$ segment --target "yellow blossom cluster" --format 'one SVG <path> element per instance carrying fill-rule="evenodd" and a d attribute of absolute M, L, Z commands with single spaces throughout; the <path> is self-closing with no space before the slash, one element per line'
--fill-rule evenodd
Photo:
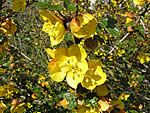
<path fill-rule="evenodd" d="M 53 11 L 39 10 L 40 15 L 43 19 L 45 21 L 43 25 L 42 31 L 47 32 L 50 37 L 51 45 L 53 46 L 59 44 L 64 38 L 64 36 L 66 29 L 64 26 L 64 23 Z M 95 34 L 96 30 L 97 22 L 96 18 L 92 15 L 88 13 L 83 14 L 79 15 L 72 19 L 72 21 L 70 23 L 70 29 L 74 36 L 76 36 L 78 38 L 89 38 L 93 36 Z"/>
<path fill-rule="evenodd" d="M 15 84 L 7 84 L 9 85 L 6 84 L 0 87 L 0 97 L 5 96 L 5 98 L 11 98 L 13 95 L 13 93 L 18 93 L 19 90 L 16 88 L 15 89 Z"/>
<path fill-rule="evenodd" d="M 150 60 L 150 58 L 149 53 L 143 53 L 143 52 L 138 55 L 140 56 L 137 56 L 137 58 L 140 62 L 142 64 L 146 62 L 149 62 Z"/>
<path fill-rule="evenodd" d="M 14 33 L 17 29 L 16 25 L 12 19 L 6 19 L 4 22 L 0 23 L 0 27 L 1 25 L 0 30 L 0 31 L 9 36 L 11 36 L 13 32 Z"/>
<path fill-rule="evenodd" d="M 143 5 L 145 3 L 143 2 L 147 2 L 150 3 L 150 0 L 133 0 L 134 4 L 139 5 Z"/>
<path fill-rule="evenodd" d="M 0 104 L 0 113 L 3 113 L 5 109 L 7 109 L 6 105 L 2 102 L 4 101 L 1 101 Z"/>
<path fill-rule="evenodd" d="M 54 12 L 50 11 L 43 10 L 39 10 L 40 15 L 43 19 L 45 22 L 44 22 L 42 30 L 47 33 L 48 33 L 48 34 L 50 37 L 51 45 L 53 46 L 58 44 L 63 40 L 65 32 L 65 28 L 63 24 L 63 22 Z"/>
<path fill-rule="evenodd" d="M 124 107 L 124 103 L 120 100 L 119 99 L 117 100 L 112 101 L 106 97 L 101 97 L 98 101 L 98 107 L 96 108 L 92 108 L 90 104 L 89 105 L 81 104 L 83 105 L 79 105 L 76 107 L 78 108 L 73 111 L 76 113 L 98 113 L 109 112 L 109 113 L 116 108 L 120 110 L 121 111 L 117 113 L 125 113 L 124 109 L 123 111 Z"/>
<path fill-rule="evenodd" d="M 15 112 L 20 113 L 24 113 L 26 103 L 22 102 L 21 103 L 17 103 L 13 105 L 12 106 L 10 109 L 11 113 L 17 113 Z"/>
<path fill-rule="evenodd" d="M 81 83 L 83 87 L 88 88 L 86 89 L 92 90 L 97 86 L 103 84 L 106 80 L 107 75 L 106 75 L 101 68 L 102 64 L 101 61 L 98 61 L 92 60 L 88 62 L 86 60 L 87 55 L 86 52 L 81 45 L 74 44 L 68 48 L 61 48 L 53 49 L 47 48 L 46 50 L 49 55 L 53 58 L 49 63 L 48 65 L 48 69 L 50 73 L 50 78 L 51 76 L 52 80 L 59 82 L 63 81 L 66 76 L 66 80 L 70 87 L 77 89 L 78 84 Z"/>
<path fill-rule="evenodd" d="M 78 38 L 88 38 L 92 37 L 95 33 L 96 31 L 97 21 L 95 17 L 88 13 L 84 13 L 86 14 L 79 15 L 72 19 L 71 23 L 70 24 L 70 28 L 72 33 Z"/>

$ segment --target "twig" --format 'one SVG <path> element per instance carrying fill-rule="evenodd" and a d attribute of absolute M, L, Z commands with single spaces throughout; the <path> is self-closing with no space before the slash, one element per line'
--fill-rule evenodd
<path fill-rule="evenodd" d="M 3 18 L 1 21 L 4 22 L 7 18 L 11 17 L 16 13 L 14 12 L 9 15 Z"/>
<path fill-rule="evenodd" d="M 61 11 L 57 11 L 59 15 L 63 17 L 63 18 L 67 20 L 66 16 L 65 16 L 61 13 L 59 12 Z"/>
<path fill-rule="evenodd" d="M 129 88 L 127 88 L 127 90 L 135 94 L 148 101 L 150 101 L 150 98 L 149 98 L 138 93 L 136 93 Z"/>
<path fill-rule="evenodd" d="M 110 54 L 111 53 L 117 48 L 116 44 L 108 53 L 105 57 L 106 59 Z M 129 32 L 127 33 L 126 34 L 121 40 L 118 41 L 121 43 L 129 36 L 130 32 Z M 139 17 L 136 22 L 137 24 L 140 20 L 140 19 Z"/>
<path fill-rule="evenodd" d="M 77 7 L 76 16 L 78 16 L 79 6 L 78 7 L 79 0 L 76 1 L 77 4 L 76 9 Z"/>
<path fill-rule="evenodd" d="M 145 9 L 143 13 L 139 14 L 142 16 L 146 15 L 145 14 L 149 9 L 148 10 L 150 3 L 148 4 L 147 4 Z"/>
<path fill-rule="evenodd" d="M 119 42 L 121 43 L 127 38 L 130 33 L 127 33 Z"/>
<path fill-rule="evenodd" d="M 108 53 L 105 57 L 106 58 L 117 48 L 116 44 Z M 120 40 L 118 41 L 121 43 L 127 38 L 130 33 L 128 33 Z"/>
<path fill-rule="evenodd" d="M 142 24 L 145 31 L 146 29 L 146 28 L 143 21 L 142 20 L 141 18 L 140 21 Z"/>
<path fill-rule="evenodd" d="M 143 44 L 148 38 L 148 36 L 147 36 L 138 47 L 138 48 L 134 57 L 134 60 L 137 56 L 138 52 Z"/>
<path fill-rule="evenodd" d="M 13 45 L 9 45 L 12 47 L 16 50 L 20 52 L 19 53 L 23 56 L 29 61 L 30 61 L 31 64 L 33 64 L 31 61 L 31 59 L 23 53 L 16 47 Z"/>

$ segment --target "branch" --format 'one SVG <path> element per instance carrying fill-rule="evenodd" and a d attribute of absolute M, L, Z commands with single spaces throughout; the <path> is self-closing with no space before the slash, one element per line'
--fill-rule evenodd
<path fill-rule="evenodd" d="M 149 98 L 138 93 L 136 93 L 129 88 L 126 88 L 127 90 L 139 96 L 145 100 L 148 101 L 150 101 L 150 98 Z"/>
<path fill-rule="evenodd" d="M 31 59 L 23 53 L 16 47 L 13 45 L 9 45 L 12 47 L 16 50 L 23 56 L 32 64 L 33 64 L 31 61 Z"/>
<path fill-rule="evenodd" d="M 117 48 L 116 44 L 108 53 L 105 57 L 106 58 Z M 130 33 L 128 33 L 120 40 L 118 41 L 121 43 L 127 38 Z"/>
<path fill-rule="evenodd" d="M 61 13 L 59 12 L 61 11 L 57 11 L 59 15 L 63 17 L 63 18 L 67 20 L 66 16 L 65 16 Z"/>
<path fill-rule="evenodd" d="M 116 44 L 108 53 L 105 57 L 106 59 L 110 54 L 111 53 L 117 48 Z M 127 33 L 126 34 L 121 40 L 118 41 L 121 43 L 129 36 L 130 32 L 129 32 Z M 140 20 L 140 19 L 139 17 L 136 22 L 137 24 Z"/>
<path fill-rule="evenodd" d="M 147 4 L 145 9 L 143 13 L 139 14 L 142 16 L 146 15 L 145 14 L 148 10 L 150 3 L 148 4 Z"/>
<path fill-rule="evenodd" d="M 139 44 L 138 48 L 134 57 L 134 60 L 137 56 L 138 52 L 143 44 L 148 38 L 148 36 L 141 42 L 143 43 Z"/>
<path fill-rule="evenodd" d="M 76 9 L 77 7 L 76 16 L 78 16 L 79 6 L 78 7 L 79 0 L 76 1 L 77 4 Z"/>

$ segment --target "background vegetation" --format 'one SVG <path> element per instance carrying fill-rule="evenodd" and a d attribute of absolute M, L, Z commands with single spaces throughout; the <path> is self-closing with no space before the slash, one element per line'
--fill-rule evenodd
<path fill-rule="evenodd" d="M 42 27 L 44 22 L 39 15 L 39 8 L 47 8 L 65 16 L 67 18 L 71 18 L 75 16 L 75 13 L 81 14 L 86 13 L 91 13 L 96 17 L 98 22 L 96 38 L 99 42 L 98 46 L 92 50 L 87 48 L 86 51 L 90 59 L 101 59 L 103 64 L 103 69 L 106 74 L 107 72 L 107 79 L 106 83 L 109 90 L 108 98 L 117 99 L 119 96 L 125 104 L 124 110 L 128 113 L 148 113 L 149 109 L 150 94 L 149 90 L 150 64 L 146 60 L 143 53 L 148 53 L 147 58 L 150 54 L 150 45 L 149 47 L 150 39 L 149 29 L 150 27 L 149 2 L 145 1 L 142 5 L 135 5 L 132 0 L 96 0 L 93 4 L 88 0 L 71 0 L 49 1 L 45 2 L 41 1 L 40 3 L 35 0 L 27 0 L 26 9 L 23 13 L 19 12 L 13 12 L 11 8 L 11 2 L 9 1 L 1 0 L 1 11 L 0 12 L 1 22 L 7 18 L 13 19 L 17 27 L 17 31 L 11 36 L 7 36 L 1 32 L 0 37 L 0 67 L 1 70 L 0 75 L 0 87 L 5 84 L 16 83 L 16 88 L 19 89 L 19 93 L 14 93 L 13 97 L 8 99 L 4 97 L 0 97 L 1 103 L 4 102 L 8 108 L 3 112 L 10 113 L 11 104 L 14 99 L 21 102 L 25 102 L 25 112 L 30 113 L 40 113 L 38 112 L 44 113 L 48 112 L 69 113 L 77 106 L 77 100 L 75 94 L 70 92 L 69 87 L 66 81 L 58 83 L 53 81 L 51 81 L 47 67 L 49 59 L 50 59 L 45 50 L 45 48 L 52 48 L 48 34 L 42 31 Z M 53 48 L 68 47 L 75 42 L 72 40 L 73 36 L 68 27 L 68 29 L 65 34 L 64 40 Z M 63 107 L 60 102 L 63 98 L 67 98 L 71 105 L 67 109 Z M 96 97 L 94 93 L 90 93 L 85 100 L 90 101 Z M 75 93 L 82 94 L 88 91 L 79 87 Z M 47 7 L 48 2 L 56 4 L 55 5 L 51 5 Z M 144 61 L 144 63 L 140 63 L 140 59 Z M 84 41 L 77 40 L 81 43 Z M 62 19 L 63 16 L 59 15 Z M 137 59 L 140 54 L 141 56 Z"/>

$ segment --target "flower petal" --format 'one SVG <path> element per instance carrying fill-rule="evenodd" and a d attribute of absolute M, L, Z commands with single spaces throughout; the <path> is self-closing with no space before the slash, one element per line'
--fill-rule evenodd
<path fill-rule="evenodd" d="M 104 73 L 100 66 L 98 66 L 95 72 L 96 73 L 94 74 L 98 76 L 95 76 L 92 78 L 96 80 L 96 84 L 99 85 L 103 84 L 105 82 L 107 77 L 106 73 Z"/>
<path fill-rule="evenodd" d="M 59 19 L 58 18 L 52 11 L 40 10 L 39 9 L 39 13 L 41 17 L 42 17 L 44 21 L 49 21 L 53 24 L 57 23 L 55 22 L 58 21 L 62 21 Z"/>
<path fill-rule="evenodd" d="M 54 27 L 52 32 L 49 32 L 50 39 L 52 47 L 53 46 L 58 44 L 64 39 L 65 29 L 65 28 L 63 24 L 59 22 L 58 21 L 55 25 L 55 29 Z"/>
<path fill-rule="evenodd" d="M 54 49 L 46 48 L 45 50 L 48 54 L 50 57 L 54 58 L 55 56 L 56 49 Z"/>
<path fill-rule="evenodd" d="M 83 62 L 78 62 L 77 65 L 83 75 L 84 74 L 87 72 L 88 68 L 88 64 L 86 60 L 81 61 Z"/>
<path fill-rule="evenodd" d="M 67 77 L 66 78 L 67 82 L 69 85 L 71 87 L 75 89 L 77 89 L 78 84 L 83 80 L 84 76 L 82 75 L 80 75 L 76 73 L 74 73 L 70 71 L 70 72 L 67 73 Z"/>
<path fill-rule="evenodd" d="M 67 48 L 57 48 L 56 50 L 55 59 L 58 61 L 66 61 L 68 57 L 67 50 Z"/>
<path fill-rule="evenodd" d="M 52 79 L 57 82 L 59 82 L 63 81 L 66 75 L 66 73 L 62 72 L 55 72 L 57 73 L 50 74 L 51 79 Z"/>
<path fill-rule="evenodd" d="M 90 62 L 88 62 L 88 66 L 89 68 L 93 68 L 96 69 L 98 65 L 99 66 L 102 66 L 102 62 L 100 60 L 94 61 L 96 60 L 90 60 Z"/>
<path fill-rule="evenodd" d="M 92 15 L 88 13 L 84 13 L 86 14 L 79 15 L 72 19 L 71 23 L 70 24 L 70 28 L 72 33 L 78 38 L 89 38 L 93 36 L 95 34 L 96 30 L 97 22 L 96 18 Z"/>
<path fill-rule="evenodd" d="M 74 44 L 76 45 L 72 45 L 69 49 L 68 47 L 68 56 L 75 56 L 79 62 L 80 61 L 85 60 L 85 59 L 87 56 L 86 52 L 81 45 L 77 44 L 79 45 Z"/>
<path fill-rule="evenodd" d="M 81 83 L 82 87 L 83 87 L 89 90 L 93 90 L 96 86 L 92 81 L 92 79 L 90 79 L 86 77 L 85 77 L 83 81 Z"/>

